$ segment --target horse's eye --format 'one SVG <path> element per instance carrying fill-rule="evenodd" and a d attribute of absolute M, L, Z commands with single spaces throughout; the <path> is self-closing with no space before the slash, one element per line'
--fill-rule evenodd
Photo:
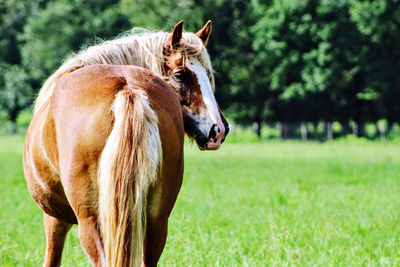
<path fill-rule="evenodd" d="M 175 70 L 174 73 L 173 72 L 175 78 L 179 81 L 183 81 L 185 78 L 185 71 L 181 69 L 177 70 Z"/>

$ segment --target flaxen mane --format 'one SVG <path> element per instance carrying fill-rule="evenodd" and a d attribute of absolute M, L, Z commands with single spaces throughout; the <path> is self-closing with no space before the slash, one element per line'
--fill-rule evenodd
<path fill-rule="evenodd" d="M 35 103 L 34 114 L 43 106 L 52 95 L 55 87 L 60 77 L 65 73 L 70 72 L 85 66 L 97 64 L 124 65 L 133 65 L 145 68 L 164 79 L 166 78 L 166 74 L 164 70 L 164 60 L 163 49 L 171 33 L 163 32 L 148 33 L 133 34 L 120 38 L 89 47 L 74 55 L 67 59 L 57 71 L 47 79 L 40 91 Z M 182 48 L 186 57 L 191 56 L 195 56 L 209 72 L 211 82 L 213 85 L 213 79 L 211 63 L 207 52 L 202 42 L 197 36 L 192 33 L 184 33 L 182 37 Z"/>

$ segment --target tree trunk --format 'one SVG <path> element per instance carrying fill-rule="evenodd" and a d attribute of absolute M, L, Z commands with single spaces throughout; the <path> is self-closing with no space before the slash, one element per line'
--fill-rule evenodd
<path fill-rule="evenodd" d="M 281 135 L 282 139 L 289 139 L 291 136 L 291 127 L 290 123 L 284 122 L 282 122 L 281 125 Z"/>
<path fill-rule="evenodd" d="M 380 140 L 383 142 L 384 142 L 386 138 L 385 137 L 385 126 L 376 122 L 375 124 L 377 132 L 379 133 Z"/>
<path fill-rule="evenodd" d="M 285 140 L 286 139 L 288 138 L 287 133 L 288 135 L 288 131 L 287 127 L 288 129 L 287 123 L 283 122 L 281 122 L 281 138 Z"/>
<path fill-rule="evenodd" d="M 319 123 L 315 121 L 313 123 L 313 129 L 312 136 L 313 134 L 312 138 L 317 139 L 318 139 L 319 135 L 318 130 L 318 125 Z"/>
<path fill-rule="evenodd" d="M 326 133 L 327 141 L 329 141 L 333 140 L 333 135 L 332 122 L 330 121 L 326 122 L 325 121 L 325 125 Z"/>
<path fill-rule="evenodd" d="M 12 135 L 16 135 L 17 133 L 17 126 L 16 122 L 12 122 L 11 120 L 11 128 L 10 126 L 11 131 L 10 129 Z"/>
<path fill-rule="evenodd" d="M 306 123 L 302 122 L 300 128 L 301 126 L 301 137 L 303 142 L 307 141 L 307 130 Z"/>
<path fill-rule="evenodd" d="M 16 121 L 19 113 L 21 111 L 18 109 L 12 109 L 14 110 L 10 110 L 8 116 L 9 114 L 9 119 L 11 123 L 11 134 L 14 135 L 17 133 L 17 125 Z"/>
<path fill-rule="evenodd" d="M 257 138 L 261 138 L 261 122 L 262 121 L 258 120 L 254 122 L 253 122 L 252 126 L 253 132 L 259 137 Z"/>
<path fill-rule="evenodd" d="M 392 131 L 394 125 L 393 121 L 388 121 L 388 132 L 387 130 L 388 134 Z"/>
<path fill-rule="evenodd" d="M 352 132 L 355 137 L 358 137 L 358 126 L 357 122 L 353 122 L 352 125 Z"/>
<path fill-rule="evenodd" d="M 346 135 L 354 133 L 352 131 L 352 127 L 348 121 L 342 121 L 341 123 L 340 121 L 342 128 L 342 135 Z"/>
<path fill-rule="evenodd" d="M 365 122 L 361 121 L 359 121 L 358 124 L 358 136 L 362 137 L 366 137 Z"/>
<path fill-rule="evenodd" d="M 295 137 L 295 134 L 298 127 L 298 124 L 296 123 L 286 122 L 282 122 L 281 125 L 281 135 L 283 139 L 290 139 Z"/>
<path fill-rule="evenodd" d="M 279 121 L 276 125 L 276 126 L 278 133 L 279 136 L 278 137 L 279 139 L 283 139 L 282 132 L 282 123 L 280 122 Z"/>

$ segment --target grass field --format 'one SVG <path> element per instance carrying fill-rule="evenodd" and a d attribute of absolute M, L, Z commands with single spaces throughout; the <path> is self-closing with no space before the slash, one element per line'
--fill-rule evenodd
<path fill-rule="evenodd" d="M 201 152 L 191 145 L 186 146 L 184 183 L 176 205 L 170 219 L 168 241 L 160 262 L 160 266 L 400 266 L 400 145 L 367 142 L 361 143 L 324 143 L 271 142 L 259 144 L 225 144 L 218 152 Z M 42 212 L 29 196 L 26 188 L 21 165 L 22 137 L 8 137 L 0 136 L 0 266 L 41 266 L 45 242 L 42 224 Z M 63 258 L 63 266 L 90 266 L 79 245 L 76 226 L 68 236 Z"/>

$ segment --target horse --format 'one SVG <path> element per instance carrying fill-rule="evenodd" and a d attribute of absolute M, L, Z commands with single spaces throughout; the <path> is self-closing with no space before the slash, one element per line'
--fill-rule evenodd
<path fill-rule="evenodd" d="M 229 126 L 214 97 L 214 79 L 209 57 L 205 47 L 211 32 L 211 20 L 196 34 L 183 32 L 183 20 L 174 27 L 172 33 L 156 32 L 127 36 L 90 47 L 69 58 L 44 84 L 39 93 L 34 109 L 34 115 L 26 136 L 23 160 L 24 172 L 29 192 L 35 201 L 44 210 L 44 225 L 46 237 L 46 251 L 43 266 L 60 266 L 66 236 L 72 225 L 77 224 L 81 246 L 93 266 L 156 266 L 166 243 L 169 216 L 173 208 L 182 183 L 184 163 L 183 156 L 184 134 L 195 140 L 200 150 L 214 150 L 220 147 L 229 131 Z"/>

